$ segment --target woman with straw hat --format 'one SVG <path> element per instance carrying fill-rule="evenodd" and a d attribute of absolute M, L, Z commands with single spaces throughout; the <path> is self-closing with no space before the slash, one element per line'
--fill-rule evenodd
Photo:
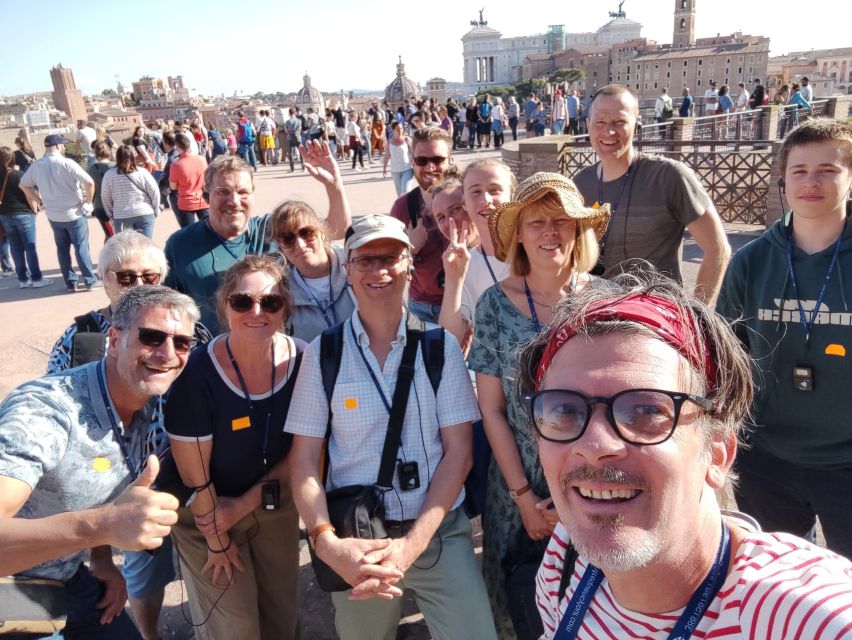
<path fill-rule="evenodd" d="M 512 567 L 540 561 L 547 541 L 557 521 L 557 514 L 549 503 L 548 492 L 534 444 L 532 426 L 515 389 L 518 347 L 546 328 L 558 301 L 578 288 L 589 286 L 596 278 L 588 273 L 598 260 L 598 241 L 606 228 L 611 213 L 607 204 L 599 208 L 586 207 L 580 194 L 572 182 L 560 174 L 539 172 L 520 183 L 511 202 L 500 205 L 488 219 L 496 257 L 509 265 L 510 276 L 484 292 L 476 308 L 474 338 L 468 364 L 476 373 L 480 409 L 493 454 L 483 519 L 483 570 L 500 638 L 535 637 L 535 630 L 516 628 L 510 610 L 511 599 L 505 585 Z"/>

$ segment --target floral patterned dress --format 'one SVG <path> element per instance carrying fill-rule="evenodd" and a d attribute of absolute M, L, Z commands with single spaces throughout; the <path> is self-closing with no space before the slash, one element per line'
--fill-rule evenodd
<path fill-rule="evenodd" d="M 537 496 L 546 497 L 549 493 L 537 453 L 531 422 L 515 389 L 517 361 L 516 349 L 537 334 L 533 321 L 516 307 L 497 284 L 485 291 L 480 298 L 476 309 L 474 338 L 468 361 L 469 368 L 476 372 L 499 378 L 506 400 L 506 416 L 514 436 L 529 485 Z M 493 457 L 489 468 L 485 507 L 482 517 L 483 535 L 483 573 L 499 637 L 504 640 L 515 639 L 516 635 L 509 612 L 509 600 L 506 589 L 507 571 L 518 558 L 540 546 L 526 535 L 519 509 L 509 495 L 509 487 Z"/>

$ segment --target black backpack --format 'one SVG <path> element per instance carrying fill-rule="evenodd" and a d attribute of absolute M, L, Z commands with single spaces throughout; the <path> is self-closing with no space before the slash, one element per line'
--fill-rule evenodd
<path fill-rule="evenodd" d="M 101 359 L 105 356 L 107 336 L 101 332 L 97 321 L 91 312 L 83 315 L 74 318 L 77 329 L 76 333 L 72 339 L 70 354 L 70 367 L 72 368 Z"/>

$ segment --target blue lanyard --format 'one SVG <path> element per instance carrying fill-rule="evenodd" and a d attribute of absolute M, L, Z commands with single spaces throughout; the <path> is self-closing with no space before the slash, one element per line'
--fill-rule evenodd
<path fill-rule="evenodd" d="M 793 287 L 802 326 L 806 329 L 806 345 L 809 343 L 811 331 L 823 301 L 827 288 L 829 282 L 838 260 L 841 245 L 846 229 L 848 218 L 844 221 L 843 230 L 836 241 L 832 258 L 814 307 L 811 313 L 809 321 L 806 319 L 805 312 L 801 302 L 794 268 L 792 258 L 793 253 L 792 248 L 792 231 L 789 231 L 787 237 L 787 259 L 788 273 Z"/>
<path fill-rule="evenodd" d="M 207 227 L 214 235 L 221 246 L 232 256 L 235 261 L 239 261 L 241 257 L 234 253 L 228 245 L 228 241 L 215 231 L 209 221 L 209 218 L 205 222 Z M 245 234 L 244 232 L 240 237 L 242 238 L 244 243 L 246 243 Z"/>
<path fill-rule="evenodd" d="M 731 541 L 729 528 L 723 522 L 721 538 L 714 563 L 706 577 L 693 594 L 680 617 L 668 636 L 669 640 L 689 640 L 709 606 L 723 585 L 727 575 L 730 556 Z M 585 615 L 604 577 L 603 572 L 593 565 L 589 564 L 574 592 L 552 640 L 572 640 L 577 637 Z"/>
<path fill-rule="evenodd" d="M 354 331 L 354 327 L 350 321 L 350 328 L 353 340 L 362 359 L 370 375 L 372 381 L 381 398 L 384 405 L 390 415 L 391 407 L 372 368 L 366 358 L 362 348 Z"/>
<path fill-rule="evenodd" d="M 124 457 L 127 467 L 135 481 L 141 469 L 141 464 L 137 467 L 133 465 L 118 423 L 118 419 L 113 409 L 112 402 L 108 393 L 106 383 L 104 369 L 104 360 L 98 363 L 96 370 L 100 391 L 105 409 L 109 417 L 111 429 Z"/>
<path fill-rule="evenodd" d="M 488 257 L 485 253 L 481 246 L 480 248 L 480 252 L 484 260 L 489 272 L 494 284 L 498 284 L 498 281 L 492 267 L 489 262 Z"/>
<path fill-rule="evenodd" d="M 531 294 L 526 278 L 524 276 L 523 281 L 525 294 L 527 299 L 532 321 L 537 334 L 541 331 L 541 327 Z"/>
<path fill-rule="evenodd" d="M 267 460 L 268 438 L 272 412 L 274 405 L 275 381 L 275 372 L 274 341 L 271 348 L 272 353 L 271 380 L 269 403 L 266 418 L 262 448 L 262 456 L 265 472 L 269 471 Z M 232 353 L 229 343 L 229 337 L 226 337 L 225 342 L 226 350 L 231 363 L 233 367 L 247 402 L 250 416 L 253 409 L 253 404 L 245 382 L 238 365 Z"/>
<path fill-rule="evenodd" d="M 302 290 L 308 294 L 321 313 L 328 328 L 339 324 L 334 304 L 334 298 L 331 273 L 332 269 L 331 258 L 329 257 L 330 264 L 329 265 L 328 285 L 329 293 L 328 304 L 324 307 L 320 300 L 316 298 L 312 291 L 305 281 L 304 278 L 294 266 L 293 270 L 294 279 Z M 331 317 L 328 316 L 327 310 L 331 310 Z"/>

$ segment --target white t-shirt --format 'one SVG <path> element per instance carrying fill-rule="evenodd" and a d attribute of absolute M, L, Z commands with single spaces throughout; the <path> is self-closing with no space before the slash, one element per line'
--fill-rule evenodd
<path fill-rule="evenodd" d="M 260 135 L 272 135 L 275 127 L 274 121 L 270 118 L 264 115 L 261 119 L 258 125 L 257 129 Z"/>
<path fill-rule="evenodd" d="M 486 256 L 480 248 L 470 248 L 471 258 L 463 285 L 460 312 L 462 317 L 469 326 L 473 324 L 475 315 L 476 306 L 481 295 L 489 288 L 509 276 L 509 266 L 493 256 Z M 488 269 L 489 264 L 494 276 Z"/>
<path fill-rule="evenodd" d="M 716 90 L 711 88 L 706 90 L 704 95 L 706 104 L 718 104 L 718 94 Z"/>
<path fill-rule="evenodd" d="M 852 565 L 847 559 L 788 534 L 778 533 L 749 532 L 740 546 L 724 584 L 696 628 L 694 638 L 711 637 L 715 640 L 805 638 L 812 640 L 843 637 L 852 625 Z M 666 638 L 684 609 L 662 614 L 642 614 L 627 609 L 618 603 L 605 577 L 583 618 L 578 638 Z M 558 590 L 569 536 L 561 522 L 555 529 L 537 576 L 536 600 L 545 630 L 543 638 L 551 639 L 588 564 L 579 556 L 564 599 L 558 603 Z"/>
<path fill-rule="evenodd" d="M 813 88 L 810 84 L 806 85 L 802 84 L 800 88 L 800 92 L 802 96 L 806 100 L 810 103 L 813 99 Z"/>
<path fill-rule="evenodd" d="M 736 110 L 741 111 L 747 109 L 749 97 L 750 97 L 748 91 L 744 89 L 742 89 L 739 94 L 736 103 Z"/>
<path fill-rule="evenodd" d="M 96 131 L 92 128 L 87 126 L 78 130 L 78 134 L 77 139 L 86 155 L 94 157 L 95 153 L 91 146 L 97 137 Z"/>

